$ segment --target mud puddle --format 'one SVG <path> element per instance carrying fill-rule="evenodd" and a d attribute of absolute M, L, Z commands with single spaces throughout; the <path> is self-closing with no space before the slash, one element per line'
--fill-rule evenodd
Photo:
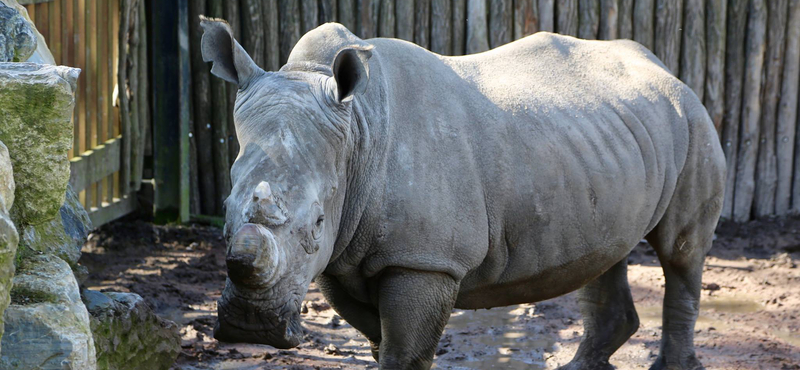
<path fill-rule="evenodd" d="M 757 312 L 762 310 L 766 307 L 753 299 L 735 297 L 730 298 L 712 297 L 707 297 L 701 300 L 699 313 L 696 326 L 699 328 L 703 325 L 710 326 L 717 324 L 720 326 L 727 325 L 721 320 L 716 319 L 714 314 L 745 314 Z M 636 304 L 636 309 L 641 321 L 646 321 L 660 324 L 663 312 L 661 305 L 653 306 L 644 306 Z"/>

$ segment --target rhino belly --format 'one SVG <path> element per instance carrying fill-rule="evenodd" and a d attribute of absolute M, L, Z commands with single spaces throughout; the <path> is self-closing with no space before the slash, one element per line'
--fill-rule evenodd
<path fill-rule="evenodd" d="M 489 308 L 516 304 L 537 302 L 557 297 L 576 290 L 596 278 L 623 258 L 627 258 L 628 254 L 640 239 L 631 237 L 624 239 L 597 241 L 587 244 L 565 238 L 565 244 L 548 244 L 541 238 L 534 237 L 528 244 L 521 244 L 508 247 L 505 252 L 507 264 L 498 278 L 490 279 L 474 279 L 482 274 L 479 267 L 463 280 L 455 307 L 465 309 Z M 553 252 L 548 254 L 541 249 L 547 249 Z M 535 246 L 547 246 L 550 248 L 536 248 Z M 574 246 L 580 245 L 580 250 Z"/>
<path fill-rule="evenodd" d="M 483 262 L 463 278 L 458 303 L 461 307 L 472 308 L 491 307 L 544 300 L 564 294 L 579 288 L 595 278 L 626 256 L 652 226 L 663 188 L 663 178 L 654 159 L 657 155 L 653 149 L 639 144 L 642 139 L 621 128 L 611 141 L 605 136 L 590 131 L 606 129 L 600 125 L 585 125 L 569 134 L 551 135 L 548 145 L 528 146 L 525 153 L 517 153 L 513 172 L 500 183 L 488 188 L 492 191 L 487 204 L 491 218 L 488 252 Z"/>

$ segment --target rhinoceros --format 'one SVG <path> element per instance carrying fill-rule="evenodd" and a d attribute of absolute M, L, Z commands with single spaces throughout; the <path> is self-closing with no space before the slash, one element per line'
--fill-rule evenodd
<path fill-rule="evenodd" d="M 262 343 L 285 349 L 299 345 L 302 338 L 300 305 L 313 280 L 337 313 L 367 338 L 382 369 L 425 369 L 431 366 L 438 342 L 453 308 L 478 309 L 542 301 L 577 290 L 585 331 L 578 352 L 565 369 L 610 369 L 609 358 L 640 325 L 627 280 L 627 255 L 644 238 L 656 249 L 666 280 L 660 352 L 651 369 L 701 369 L 693 344 L 703 266 L 721 210 L 726 166 L 718 135 L 701 101 L 648 50 L 633 41 L 590 41 L 541 32 L 487 52 L 459 57 L 440 56 L 408 42 L 389 38 L 361 39 L 339 24 L 327 22 L 300 38 L 281 70 L 269 73 L 258 67 L 234 37 L 226 22 L 204 18 L 201 51 L 213 74 L 239 86 L 233 116 L 241 150 L 231 170 L 232 192 L 225 202 L 228 278 L 218 305 L 218 321 L 214 334 L 220 341 Z"/>

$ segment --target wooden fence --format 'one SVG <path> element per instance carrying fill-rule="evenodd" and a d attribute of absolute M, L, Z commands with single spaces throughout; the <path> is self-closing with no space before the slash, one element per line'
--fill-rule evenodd
<path fill-rule="evenodd" d="M 70 184 L 79 195 L 93 222 L 97 226 L 131 212 L 137 205 L 135 194 L 141 184 L 143 155 L 148 129 L 149 106 L 147 96 L 146 30 L 145 17 L 137 17 L 144 10 L 144 3 L 137 0 L 26 0 L 26 9 L 39 31 L 44 37 L 57 64 L 81 68 L 76 95 L 76 104 L 73 119 L 75 129 L 73 147 L 70 152 L 71 162 Z"/>
<path fill-rule="evenodd" d="M 230 190 L 229 167 L 237 152 L 231 116 L 235 88 L 209 76 L 209 64 L 203 63 L 198 46 L 201 34 L 197 15 L 203 14 L 228 20 L 236 36 L 258 65 L 268 70 L 276 70 L 286 61 L 291 50 L 302 34 L 324 22 L 338 21 L 362 38 L 395 37 L 411 41 L 440 54 L 457 55 L 485 51 L 538 31 L 556 32 L 586 39 L 632 39 L 653 50 L 671 71 L 693 89 L 705 104 L 719 132 L 728 162 L 728 174 L 723 217 L 743 222 L 752 218 L 800 213 L 800 151 L 795 151 L 800 63 L 800 0 L 300 0 L 189 0 L 193 109 L 193 141 L 191 149 L 191 208 L 193 213 L 221 214 L 221 202 Z"/>

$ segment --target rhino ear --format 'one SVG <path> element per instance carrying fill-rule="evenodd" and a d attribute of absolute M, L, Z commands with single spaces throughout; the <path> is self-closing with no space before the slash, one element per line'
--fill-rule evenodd
<path fill-rule="evenodd" d="M 332 67 L 333 75 L 337 85 L 337 99 L 340 103 L 352 100 L 355 94 L 359 94 L 365 91 L 369 77 L 369 70 L 368 61 L 372 54 L 372 45 L 367 46 L 353 46 L 347 47 L 339 51 L 336 56 Z"/>
<path fill-rule="evenodd" d="M 223 79 L 236 84 L 241 88 L 257 76 L 264 72 L 257 66 L 244 49 L 234 38 L 232 31 L 228 23 L 223 20 L 211 19 L 200 15 L 200 24 L 204 31 L 201 42 L 201 52 L 204 62 L 213 62 L 211 73 Z"/>

